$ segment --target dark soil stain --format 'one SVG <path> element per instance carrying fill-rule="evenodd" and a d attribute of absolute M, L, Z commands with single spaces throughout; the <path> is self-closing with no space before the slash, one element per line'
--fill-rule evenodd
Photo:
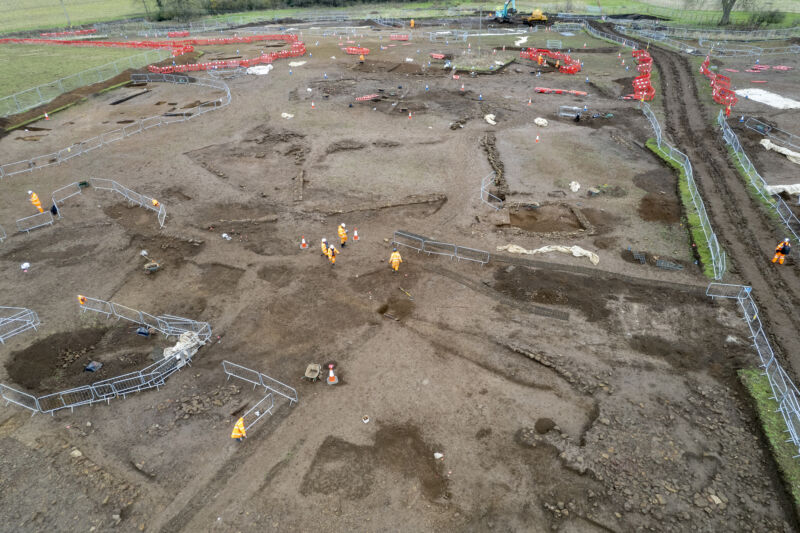
<path fill-rule="evenodd" d="M 332 436 L 327 437 L 320 446 L 303 480 L 300 491 L 305 496 L 314 493 L 330 495 L 335 494 L 350 500 L 361 500 L 373 492 L 377 476 L 397 474 L 408 480 L 413 478 L 418 483 L 425 498 L 432 501 L 437 500 L 446 495 L 447 484 L 433 455 L 435 448 L 424 441 L 418 428 L 411 426 L 390 426 L 378 428 L 373 445 L 360 446 Z"/>

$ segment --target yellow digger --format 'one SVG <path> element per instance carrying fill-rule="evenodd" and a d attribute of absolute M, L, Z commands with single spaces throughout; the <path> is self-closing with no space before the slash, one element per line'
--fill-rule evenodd
<path fill-rule="evenodd" d="M 548 20 L 547 15 L 543 13 L 540 9 L 536 9 L 532 11 L 531 15 L 523 19 L 524 23 L 530 26 L 537 24 L 546 24 Z"/>

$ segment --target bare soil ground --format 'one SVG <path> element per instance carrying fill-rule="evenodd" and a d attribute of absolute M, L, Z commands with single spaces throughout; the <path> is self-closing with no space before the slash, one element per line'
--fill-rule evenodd
<path fill-rule="evenodd" d="M 25 192 L 34 187 L 43 199 L 61 185 L 90 177 L 107 177 L 163 201 L 169 215 L 162 231 L 153 214 L 91 188 L 68 200 L 54 227 L 11 236 L 0 248 L 4 302 L 36 309 L 43 327 L 13 338 L 0 349 L 0 380 L 36 395 L 97 379 L 81 370 L 90 359 L 105 363 L 103 377 L 145 365 L 167 339 L 137 337 L 132 326 L 78 313 L 75 294 L 91 295 L 150 312 L 210 321 L 215 335 L 188 367 L 160 389 L 103 404 L 33 418 L 11 405 L 0 412 L 0 516 L 9 530 L 276 531 L 430 530 L 467 531 L 793 530 L 797 523 L 735 371 L 755 362 L 737 308 L 705 297 L 706 280 L 692 260 L 673 175 L 643 147 L 649 126 L 630 103 L 615 99 L 631 89 L 613 81 L 626 76 L 609 44 L 579 34 L 571 46 L 587 43 L 584 72 L 593 79 L 589 99 L 532 93 L 533 85 L 585 90 L 585 80 L 514 63 L 498 74 L 456 79 L 422 59 L 447 47 L 420 40 L 389 48 L 388 32 L 358 39 L 374 50 L 363 67 L 340 51 L 337 40 L 305 37 L 311 53 L 302 67 L 278 63 L 268 76 L 231 79 L 232 105 L 183 124 L 156 128 L 59 165 L 3 180 L 0 210 L 4 227 L 31 212 Z M 2 160 L 19 160 L 112 129 L 116 124 L 214 97 L 200 87 L 151 84 L 149 93 L 111 107 L 127 90 L 101 95 L 51 118 L 38 141 L 22 142 L 15 133 L 0 140 Z M 511 242 L 530 249 L 549 244 L 579 245 L 600 254 L 599 266 L 567 255 L 494 255 L 486 266 L 402 250 L 404 262 L 393 276 L 386 262 L 394 229 L 489 251 Z M 224 358 L 265 373 L 298 388 L 299 405 L 277 400 L 276 412 L 253 427 L 243 444 L 229 438 L 234 420 L 263 396 L 243 382 L 227 381 L 219 365 Z M 496 211 L 479 200 L 480 179 L 500 168 L 506 183 L 508 208 Z M 319 238 L 334 240 L 340 222 L 357 231 L 332 268 L 319 253 Z M 300 381 L 307 364 L 336 362 L 339 385 Z M 582 105 L 614 117 L 573 122 L 556 118 L 557 105 Z M 631 261 L 631 250 L 681 262 L 683 271 L 669 271 Z M 784 341 L 794 319 L 766 305 L 777 339 Z M 739 272 L 763 258 L 730 244 Z M 163 271 L 147 276 L 142 270 L 141 249 L 164 263 Z M 684 76 L 680 59 L 655 57 L 659 61 Z M 378 102 L 354 103 L 353 97 L 381 93 Z M 530 35 L 527 46 L 543 46 L 546 34 Z M 514 39 L 506 37 L 482 45 L 511 46 Z M 538 115 L 551 121 L 546 129 L 532 124 Z M 223 47 L 208 54 L 237 55 Z M 494 113 L 496 127 L 482 118 Z M 301 235 L 312 245 L 300 250 Z"/>

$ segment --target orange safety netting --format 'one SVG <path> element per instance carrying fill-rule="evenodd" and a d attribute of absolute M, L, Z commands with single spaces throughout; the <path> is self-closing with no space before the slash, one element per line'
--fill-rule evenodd
<path fill-rule="evenodd" d="M 539 49 L 529 48 L 520 52 L 520 57 L 536 61 L 541 65 L 546 56 L 557 61 L 558 69 L 561 73 L 570 74 L 575 74 L 581 71 L 581 64 L 580 60 L 574 59 L 568 54 L 560 52 L 553 51 L 546 49 Z"/>
<path fill-rule="evenodd" d="M 347 47 L 343 49 L 347 54 L 352 55 L 368 55 L 370 51 L 370 49 L 361 47 Z"/>

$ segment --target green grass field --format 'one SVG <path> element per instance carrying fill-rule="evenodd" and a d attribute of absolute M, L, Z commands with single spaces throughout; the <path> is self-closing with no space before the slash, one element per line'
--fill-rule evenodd
<path fill-rule="evenodd" d="M 156 11 L 155 0 L 63 0 L 63 8 L 61 0 L 0 0 L 0 33 L 35 29 L 56 28 L 116 20 L 143 17 Z M 685 9 L 683 0 L 579 0 L 540 2 L 533 0 L 522 0 L 517 3 L 518 11 L 525 12 L 537 8 L 549 12 L 588 12 L 586 8 L 595 8 L 599 5 L 605 14 L 639 13 L 671 18 L 677 24 L 715 25 L 719 18 L 718 0 L 703 0 L 693 9 Z M 447 16 L 450 8 L 494 10 L 501 0 L 486 3 L 445 0 L 437 2 L 413 2 L 397 4 L 358 4 L 339 8 L 303 9 L 291 8 L 241 13 L 249 20 L 259 20 L 264 18 L 297 16 L 302 13 L 345 11 L 352 13 L 379 13 L 384 17 L 419 18 Z M 800 2 L 793 0 L 772 0 L 770 7 L 791 13 L 779 26 L 800 25 Z M 734 23 L 745 23 L 751 13 L 747 11 L 733 11 L 732 18 Z M 231 16 L 227 14 L 218 18 Z"/>
<path fill-rule="evenodd" d="M 94 67 L 106 64 L 122 58 L 141 54 L 145 51 L 138 49 L 53 46 L 21 45 L 0 45 L 0 70 L 3 74 L 0 78 L 0 97 L 5 96 L 43 84 L 52 82 L 57 79 Z"/>
<path fill-rule="evenodd" d="M 144 17 L 146 13 L 145 6 L 141 0 L 63 0 L 63 8 L 60 0 L 0 0 L 0 33 L 35 29 L 52 28 L 62 28 L 84 24 L 130 18 Z M 155 11 L 155 0 L 146 0 L 148 10 Z"/>

